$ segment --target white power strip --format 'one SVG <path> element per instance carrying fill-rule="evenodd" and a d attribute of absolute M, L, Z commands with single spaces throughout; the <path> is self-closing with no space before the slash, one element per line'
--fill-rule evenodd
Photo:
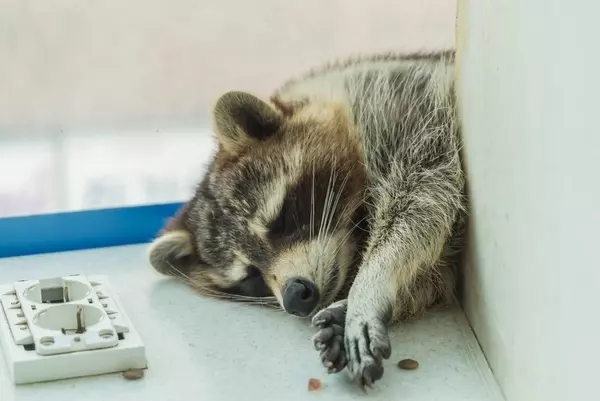
<path fill-rule="evenodd" d="M 12 284 L 0 286 L 0 303 L 2 307 L 0 314 L 0 341 L 9 370 L 15 384 L 29 383 L 146 368 L 145 347 L 104 275 L 87 277 L 78 275 L 64 277 L 16 282 Z"/>

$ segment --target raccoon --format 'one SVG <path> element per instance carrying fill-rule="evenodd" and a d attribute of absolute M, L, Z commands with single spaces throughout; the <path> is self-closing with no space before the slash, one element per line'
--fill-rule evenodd
<path fill-rule="evenodd" d="M 428 53 L 375 55 L 333 63 L 286 82 L 267 100 L 245 92 L 227 92 L 217 100 L 212 113 L 218 148 L 192 199 L 186 203 L 152 243 L 148 253 L 152 266 L 161 273 L 181 277 L 206 296 L 278 305 L 291 315 L 310 318 L 317 329 L 313 341 L 324 366 L 332 373 L 346 369 L 361 386 L 371 386 L 383 376 L 383 359 L 390 358 L 391 348 L 387 330 L 391 323 L 419 315 L 429 307 L 453 301 L 459 259 L 467 210 L 464 175 L 460 155 L 461 142 L 456 109 L 453 50 Z"/>

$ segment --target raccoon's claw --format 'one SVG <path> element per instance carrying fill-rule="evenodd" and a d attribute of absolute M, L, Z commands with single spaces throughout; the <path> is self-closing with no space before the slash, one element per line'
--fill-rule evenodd
<path fill-rule="evenodd" d="M 360 317 L 348 318 L 345 331 L 345 346 L 347 361 L 347 367 L 351 377 L 364 389 L 365 386 L 372 387 L 375 382 L 382 378 L 384 372 L 383 363 L 383 359 L 388 359 L 391 354 L 391 348 L 386 326 L 378 320 L 366 320 Z"/>
<path fill-rule="evenodd" d="M 328 373 L 336 373 L 344 369 L 347 363 L 347 359 L 344 347 L 343 335 L 337 335 L 329 339 L 329 342 L 320 342 L 317 338 L 313 338 L 316 350 L 320 351 L 320 358 L 323 365 L 327 369 Z M 315 336 L 316 337 L 320 336 L 318 332 Z"/>
<path fill-rule="evenodd" d="M 313 343 L 316 350 L 320 352 L 320 358 L 323 366 L 327 368 L 328 373 L 335 373 L 344 369 L 347 363 L 346 353 L 344 347 L 344 331 L 343 326 L 333 324 L 332 326 L 321 329 L 313 336 Z"/>
<path fill-rule="evenodd" d="M 312 320 L 312 324 L 317 327 L 322 328 L 334 324 L 344 326 L 346 317 L 347 304 L 347 300 L 343 300 L 334 303 L 328 307 L 320 311 L 314 316 Z"/>
<path fill-rule="evenodd" d="M 322 349 L 320 353 L 320 356 L 323 366 L 327 368 L 328 373 L 336 373 L 344 369 L 347 362 L 346 355 L 345 351 L 343 347 L 343 336 L 337 336 L 332 339 L 331 343 Z"/>
<path fill-rule="evenodd" d="M 345 300 L 333 304 L 329 307 L 316 314 L 312 321 L 319 329 L 313 337 L 313 344 L 316 350 L 320 352 L 320 358 L 324 367 L 326 367 L 329 373 L 335 373 L 341 371 L 346 367 L 347 361 L 346 353 L 344 347 L 344 332 L 345 318 L 347 302 Z"/>
<path fill-rule="evenodd" d="M 334 337 L 339 336 L 341 341 L 343 341 L 344 327 L 335 323 L 330 326 L 326 327 L 320 329 L 313 337 L 313 344 L 316 351 L 322 350 L 324 345 L 330 344 L 334 340 Z"/>

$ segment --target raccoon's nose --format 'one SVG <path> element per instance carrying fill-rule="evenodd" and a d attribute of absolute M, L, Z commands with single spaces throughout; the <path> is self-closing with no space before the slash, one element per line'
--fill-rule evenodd
<path fill-rule="evenodd" d="M 309 280 L 302 278 L 291 278 L 286 283 L 283 292 L 283 306 L 288 313 L 301 317 L 306 317 L 312 312 L 319 302 L 319 295 L 318 290 L 315 284 Z"/>

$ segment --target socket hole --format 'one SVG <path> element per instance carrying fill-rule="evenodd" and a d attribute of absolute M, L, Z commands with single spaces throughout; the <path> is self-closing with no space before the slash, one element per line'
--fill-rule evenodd
<path fill-rule="evenodd" d="M 81 338 L 79 337 L 75 337 L 73 338 L 74 342 L 80 342 L 81 340 Z"/>
<path fill-rule="evenodd" d="M 17 313 L 17 317 L 22 318 L 24 317 L 24 314 L 22 312 L 18 312 L 20 313 Z"/>
<path fill-rule="evenodd" d="M 102 304 L 104 308 L 107 308 L 109 306 L 106 304 Z"/>
<path fill-rule="evenodd" d="M 88 298 L 87 300 L 89 304 L 92 304 L 93 303 L 93 299 L 92 298 Z"/>
<path fill-rule="evenodd" d="M 114 333 L 112 331 L 108 330 L 103 330 L 99 332 L 99 336 L 104 339 L 109 339 L 114 336 Z"/>
<path fill-rule="evenodd" d="M 113 320 L 117 317 L 114 316 L 109 316 L 110 319 Z"/>
<path fill-rule="evenodd" d="M 37 326 L 48 330 L 72 332 L 76 334 L 80 334 L 86 331 L 86 328 L 98 324 L 105 316 L 103 310 L 90 305 L 67 304 L 64 304 L 51 307 L 40 312 L 34 316 L 33 323 Z"/>
<path fill-rule="evenodd" d="M 27 344 L 23 345 L 23 348 L 27 351 L 35 351 L 36 347 L 35 349 L 35 344 Z"/>
<path fill-rule="evenodd" d="M 12 305 L 16 305 L 20 303 L 19 302 L 18 300 L 16 301 L 12 301 L 11 303 Z"/>
<path fill-rule="evenodd" d="M 37 308 L 36 305 L 32 305 L 34 304 L 30 305 L 32 310 L 34 310 L 34 312 Z"/>
<path fill-rule="evenodd" d="M 88 297 L 90 289 L 87 285 L 78 281 L 59 279 L 41 280 L 36 284 L 30 287 L 24 292 L 24 296 L 29 300 L 36 303 L 49 304 L 67 303 L 69 302 L 78 301 Z"/>
<path fill-rule="evenodd" d="M 117 333 L 118 335 L 118 339 L 120 340 L 124 340 L 125 338 L 124 333 Z"/>
<path fill-rule="evenodd" d="M 43 337 L 40 341 L 41 344 L 45 346 L 49 346 L 53 345 L 55 341 L 54 340 L 52 337 Z"/>

